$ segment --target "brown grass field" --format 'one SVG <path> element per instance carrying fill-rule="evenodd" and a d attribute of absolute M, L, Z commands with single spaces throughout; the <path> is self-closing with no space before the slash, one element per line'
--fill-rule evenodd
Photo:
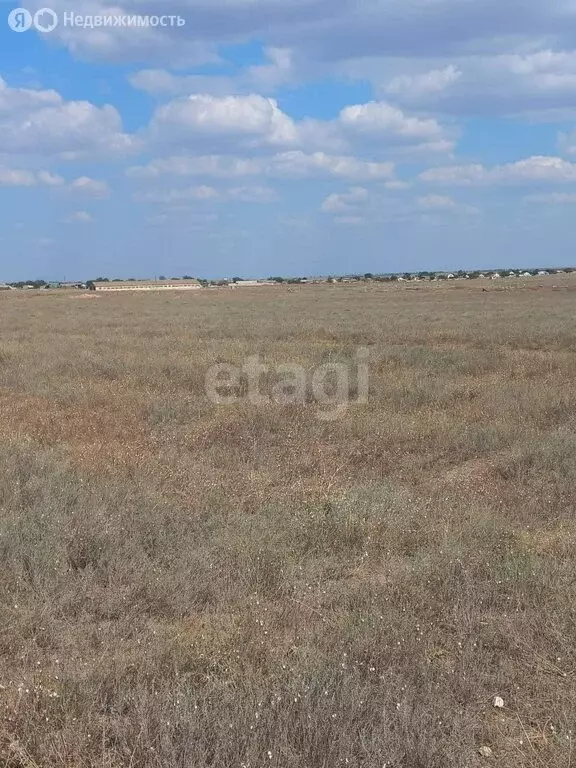
<path fill-rule="evenodd" d="M 0 765 L 6 768 L 375 768 L 576 767 L 576 276 L 443 284 L 282 287 L 153 295 L 28 292 L 0 294 Z M 300 363 L 311 371 L 322 362 L 350 360 L 360 346 L 371 349 L 369 404 L 353 406 L 330 423 L 316 418 L 317 403 L 298 406 L 215 405 L 206 398 L 203 384 L 209 366 L 258 354 L 270 363 Z"/>

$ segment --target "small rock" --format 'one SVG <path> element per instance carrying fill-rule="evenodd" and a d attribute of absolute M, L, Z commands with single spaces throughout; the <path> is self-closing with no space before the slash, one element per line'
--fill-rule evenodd
<path fill-rule="evenodd" d="M 491 748 L 487 746 L 481 746 L 479 750 L 479 754 L 484 757 L 488 758 L 493 756 L 493 752 Z"/>
<path fill-rule="evenodd" d="M 493 699 L 493 706 L 496 708 L 504 708 L 505 706 L 504 700 L 501 697 L 497 696 Z"/>

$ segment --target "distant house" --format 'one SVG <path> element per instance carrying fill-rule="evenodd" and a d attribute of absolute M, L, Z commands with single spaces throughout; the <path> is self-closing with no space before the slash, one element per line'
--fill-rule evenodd
<path fill-rule="evenodd" d="M 549 274 L 549 272 L 544 270 L 540 270 L 539 272 L 538 270 L 538 276 L 548 276 Z"/>
<path fill-rule="evenodd" d="M 254 287 L 266 285 L 277 285 L 276 281 L 261 280 L 263 281 L 253 280 L 236 280 L 229 285 L 232 287 Z"/>
<path fill-rule="evenodd" d="M 197 280 L 160 280 L 138 281 L 112 281 L 92 282 L 90 289 L 99 292 L 125 292 L 129 291 L 134 292 L 172 290 L 200 290 L 202 286 Z"/>
<path fill-rule="evenodd" d="M 455 275 L 451 273 L 449 273 L 445 276 L 446 278 L 447 279 L 455 279 Z"/>
<path fill-rule="evenodd" d="M 491 275 L 491 279 L 499 279 L 501 278 L 501 274 L 497 272 L 496 272 Z"/>
<path fill-rule="evenodd" d="M 0 291 L 4 291 L 13 290 L 12 286 L 9 285 L 4 283 L 0 283 Z"/>
<path fill-rule="evenodd" d="M 532 276 L 530 272 L 524 272 L 520 275 L 523 277 L 530 277 Z"/>

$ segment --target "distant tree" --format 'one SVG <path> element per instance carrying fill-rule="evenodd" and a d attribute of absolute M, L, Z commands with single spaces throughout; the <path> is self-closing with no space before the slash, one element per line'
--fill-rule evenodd
<path fill-rule="evenodd" d="M 410 280 L 412 276 L 411 273 L 405 273 L 404 272 L 403 277 L 405 280 Z"/>
<path fill-rule="evenodd" d="M 194 278 L 188 275 L 184 275 L 182 279 L 185 280 L 193 280 Z"/>
<path fill-rule="evenodd" d="M 234 283 L 241 282 L 242 279 L 239 277 L 233 277 L 231 282 Z"/>
<path fill-rule="evenodd" d="M 157 278 L 161 281 L 163 281 L 167 279 L 166 276 L 162 275 Z"/>
<path fill-rule="evenodd" d="M 372 280 L 374 277 L 375 276 L 371 273 L 365 273 L 364 278 L 367 280 Z"/>
<path fill-rule="evenodd" d="M 267 278 L 270 280 L 268 281 L 270 281 L 278 283 L 282 283 L 285 282 L 285 278 L 278 276 L 274 277 Z"/>

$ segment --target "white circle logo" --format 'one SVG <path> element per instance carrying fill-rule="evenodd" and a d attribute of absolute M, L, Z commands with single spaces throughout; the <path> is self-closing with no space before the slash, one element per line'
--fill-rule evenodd
<path fill-rule="evenodd" d="M 11 29 L 16 32 L 24 32 L 29 30 L 33 23 L 33 18 L 31 14 L 28 10 L 22 8 L 18 8 L 11 11 L 8 17 L 8 24 Z"/>
<path fill-rule="evenodd" d="M 35 13 L 33 21 L 34 26 L 39 32 L 46 33 L 52 32 L 58 26 L 58 16 L 51 8 L 42 8 Z"/>

